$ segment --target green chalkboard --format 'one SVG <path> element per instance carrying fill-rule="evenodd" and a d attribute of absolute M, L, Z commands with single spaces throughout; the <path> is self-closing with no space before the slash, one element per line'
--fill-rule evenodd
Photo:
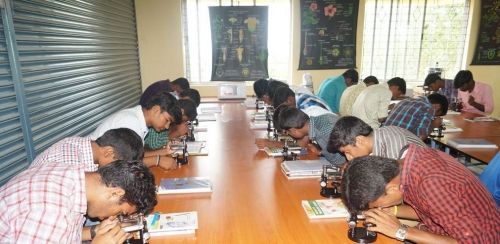
<path fill-rule="evenodd" d="M 500 0 L 481 0 L 481 16 L 480 27 L 478 35 L 476 48 L 472 63 L 472 65 L 500 65 Z"/>
<path fill-rule="evenodd" d="M 301 26 L 301 38 L 299 70 L 332 69 L 355 68 L 356 64 L 356 34 L 359 0 L 300 0 Z"/>

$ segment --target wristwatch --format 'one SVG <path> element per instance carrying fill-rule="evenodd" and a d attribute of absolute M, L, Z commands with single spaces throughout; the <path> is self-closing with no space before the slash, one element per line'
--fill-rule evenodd
<path fill-rule="evenodd" d="M 401 224 L 399 228 L 396 232 L 395 236 L 397 240 L 402 241 L 404 241 L 406 239 L 408 226 L 404 224 Z"/>

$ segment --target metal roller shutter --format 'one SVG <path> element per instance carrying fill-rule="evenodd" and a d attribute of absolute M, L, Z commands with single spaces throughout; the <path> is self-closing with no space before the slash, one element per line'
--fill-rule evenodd
<path fill-rule="evenodd" d="M 13 1 L 13 19 L 21 68 L 35 151 L 39 153 L 57 141 L 65 137 L 77 135 L 85 135 L 91 132 L 100 120 L 118 110 L 137 104 L 141 91 L 140 75 L 134 5 L 133 1 L 116 0 L 112 1 L 35 1 Z"/>

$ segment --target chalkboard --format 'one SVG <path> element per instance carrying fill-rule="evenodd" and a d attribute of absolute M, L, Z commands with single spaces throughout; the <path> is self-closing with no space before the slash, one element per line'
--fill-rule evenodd
<path fill-rule="evenodd" d="M 500 0 L 481 0 L 481 18 L 480 25 L 475 52 L 475 54 L 473 58 L 472 65 L 500 65 Z"/>
<path fill-rule="evenodd" d="M 356 64 L 356 38 L 357 18 L 359 5 L 359 1 L 355 0 L 300 0 L 301 16 L 301 40 L 300 53 L 299 70 L 355 68 Z"/>
<path fill-rule="evenodd" d="M 215 7 L 209 7 L 212 41 L 212 73 L 211 80 L 216 81 L 246 81 L 255 80 L 268 77 L 268 50 L 267 46 L 268 26 L 268 6 L 217 6 Z"/>

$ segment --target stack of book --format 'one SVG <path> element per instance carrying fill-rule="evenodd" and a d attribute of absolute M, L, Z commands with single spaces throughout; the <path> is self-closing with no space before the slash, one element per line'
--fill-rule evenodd
<path fill-rule="evenodd" d="M 283 156 L 283 147 L 266 147 L 263 149 L 269 157 L 279 157 Z M 289 147 L 288 150 L 289 153 L 292 153 L 298 155 L 303 155 L 307 154 L 307 150 L 300 147 Z"/>
<path fill-rule="evenodd" d="M 163 214 L 157 213 L 149 215 L 146 219 L 148 232 L 151 236 L 185 235 L 194 234 L 198 226 L 198 219 L 196 210 L 191 212 L 187 212 L 173 213 Z"/>
<path fill-rule="evenodd" d="M 201 193 L 212 192 L 212 184 L 209 178 L 203 177 L 186 177 L 184 178 L 165 178 L 161 179 L 160 183 L 157 190 L 157 194 L 172 194 L 193 193 Z"/>
<path fill-rule="evenodd" d="M 281 165 L 282 173 L 289 179 L 318 178 L 322 176 L 323 170 L 323 165 L 331 165 L 326 159 L 322 158 L 317 160 L 306 160 L 284 161 Z"/>

